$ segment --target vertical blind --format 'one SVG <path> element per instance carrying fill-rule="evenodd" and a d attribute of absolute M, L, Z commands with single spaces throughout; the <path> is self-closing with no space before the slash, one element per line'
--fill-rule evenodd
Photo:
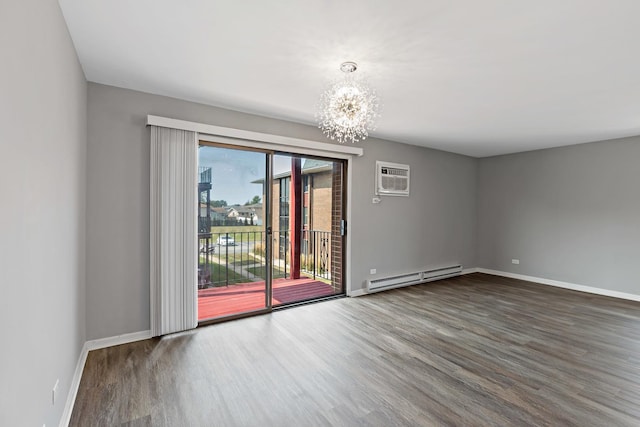
<path fill-rule="evenodd" d="M 197 262 L 198 252 L 196 239 L 197 233 L 197 154 L 198 144 L 196 132 L 151 126 L 150 209 L 150 270 L 151 326 L 152 337 L 195 328 L 197 324 Z"/>

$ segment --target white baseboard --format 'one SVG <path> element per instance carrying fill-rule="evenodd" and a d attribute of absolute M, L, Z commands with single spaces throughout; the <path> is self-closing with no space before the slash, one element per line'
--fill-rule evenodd
<path fill-rule="evenodd" d="M 352 297 L 357 297 L 369 294 L 365 288 L 362 288 L 360 289 L 349 291 L 347 296 Z"/>
<path fill-rule="evenodd" d="M 94 340 L 87 341 L 83 346 L 78 359 L 70 387 L 62 416 L 60 420 L 59 427 L 68 427 L 78 391 L 87 357 L 89 351 L 119 345 L 151 338 L 151 330 L 144 331 L 126 334 Z"/>
<path fill-rule="evenodd" d="M 116 336 L 93 340 L 87 341 L 88 351 L 114 346 L 134 342 L 151 338 L 151 333 L 150 329 L 145 331 L 135 332 Z"/>
<path fill-rule="evenodd" d="M 88 342 L 85 342 L 81 350 L 70 386 L 62 416 L 60 420 L 59 427 L 68 427 L 76 398 L 88 353 Z"/>
<path fill-rule="evenodd" d="M 468 268 L 462 270 L 461 275 L 471 274 L 476 272 L 511 278 L 547 285 L 594 294 L 622 299 L 636 301 L 640 301 L 640 295 L 627 293 L 605 289 L 554 280 L 531 276 L 483 268 Z M 357 297 L 369 294 L 365 288 L 352 291 L 348 293 L 348 297 Z"/>
<path fill-rule="evenodd" d="M 622 299 L 636 301 L 640 301 L 640 295 L 632 294 L 616 291 L 588 286 L 559 281 L 555 280 L 536 277 L 489 269 L 481 268 L 476 268 L 477 272 L 517 279 L 541 284 L 589 293 Z"/>

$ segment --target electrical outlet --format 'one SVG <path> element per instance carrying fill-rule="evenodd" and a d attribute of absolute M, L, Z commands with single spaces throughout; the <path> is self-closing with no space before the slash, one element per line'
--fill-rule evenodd
<path fill-rule="evenodd" d="M 370 273 L 371 275 L 375 275 L 377 272 L 378 271 L 374 268 L 375 269 L 370 269 Z"/>
<path fill-rule="evenodd" d="M 52 405 L 55 405 L 56 399 L 56 394 L 58 387 L 59 383 L 59 379 L 57 379 L 55 384 L 52 390 Z"/>
<path fill-rule="evenodd" d="M 520 264 L 520 260 L 518 259 L 512 259 L 512 264 Z"/>

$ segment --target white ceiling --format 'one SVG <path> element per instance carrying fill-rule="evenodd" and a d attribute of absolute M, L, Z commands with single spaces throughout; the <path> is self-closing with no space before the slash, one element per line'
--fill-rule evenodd
<path fill-rule="evenodd" d="M 339 63 L 354 60 L 382 99 L 381 117 L 372 136 L 479 157 L 615 138 L 640 134 L 640 24 L 640 0 L 411 0 L 315 0 L 59 0 L 87 80 L 308 124 L 315 124 L 314 114 L 322 89 L 340 74 Z"/>

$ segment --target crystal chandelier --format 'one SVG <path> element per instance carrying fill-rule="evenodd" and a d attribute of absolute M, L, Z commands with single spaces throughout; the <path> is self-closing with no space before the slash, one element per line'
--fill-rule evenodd
<path fill-rule="evenodd" d="M 353 62 L 343 62 L 340 68 L 345 74 L 344 79 L 334 83 L 321 95 L 319 111 L 317 115 L 319 127 L 326 136 L 341 143 L 349 141 L 353 143 L 366 139 L 369 131 L 375 129 L 375 121 L 378 116 L 378 98 L 376 92 L 370 88 L 361 80 L 355 78 L 353 74 L 357 68 L 357 64 Z"/>

